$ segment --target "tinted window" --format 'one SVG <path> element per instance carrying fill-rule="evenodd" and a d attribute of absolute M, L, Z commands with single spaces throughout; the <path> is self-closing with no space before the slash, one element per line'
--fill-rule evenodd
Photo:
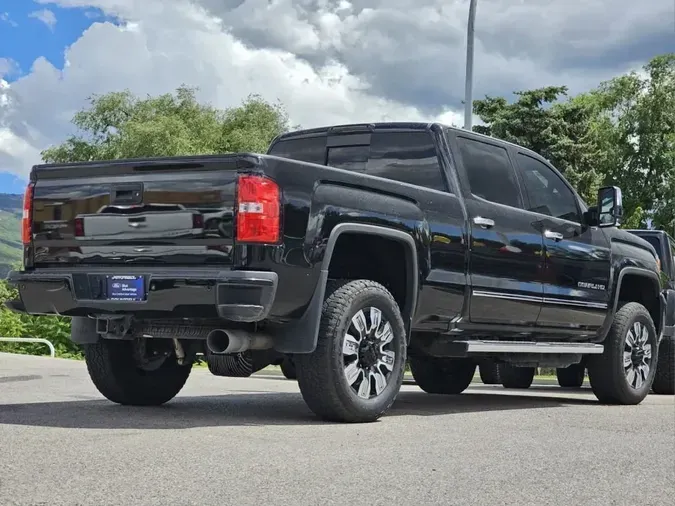
<path fill-rule="evenodd" d="M 659 237 L 649 234 L 647 235 L 638 236 L 640 237 L 648 242 L 653 246 L 657 253 L 662 263 L 664 260 L 662 257 L 662 250 Z"/>
<path fill-rule="evenodd" d="M 431 136 L 423 132 L 376 132 L 371 135 L 370 145 L 330 147 L 328 151 L 328 165 L 339 168 L 364 173 L 441 191 L 447 191 Z"/>
<path fill-rule="evenodd" d="M 468 177 L 471 193 L 489 201 L 515 207 L 521 207 L 518 187 L 513 169 L 505 149 L 501 147 L 474 140 L 458 137 L 457 141 L 459 145 L 460 155 Z"/>
<path fill-rule="evenodd" d="M 370 149 L 367 145 L 365 146 L 348 146 L 330 147 L 328 150 L 328 156 L 327 163 L 329 166 L 362 173 L 366 172 L 366 168 Z"/>
<path fill-rule="evenodd" d="M 518 153 L 516 157 L 522 174 L 525 190 L 529 200 L 529 210 L 542 214 L 580 223 L 579 212 L 577 208 L 576 199 L 573 193 L 558 175 L 543 163 L 529 156 Z"/>
<path fill-rule="evenodd" d="M 425 132 L 375 132 L 370 137 L 370 145 L 331 146 L 326 149 L 326 137 L 287 140 L 279 142 L 270 150 L 270 154 L 287 158 L 323 164 L 338 168 L 377 176 L 441 191 L 447 191 L 431 135 Z M 350 142 L 350 135 L 339 136 L 340 141 Z"/>
<path fill-rule="evenodd" d="M 293 139 L 283 140 L 278 142 L 269 150 L 269 154 L 276 156 L 307 162 L 325 165 L 326 147 L 326 136 L 319 136 L 314 137 Z"/>
<path fill-rule="evenodd" d="M 367 166 L 368 174 L 411 184 L 441 191 L 448 191 L 441 170 L 432 138 L 427 132 L 383 132 L 372 134 L 370 152 Z"/>

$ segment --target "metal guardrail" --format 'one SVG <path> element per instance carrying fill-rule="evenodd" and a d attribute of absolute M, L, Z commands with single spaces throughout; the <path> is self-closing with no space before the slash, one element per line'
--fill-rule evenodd
<path fill-rule="evenodd" d="M 39 343 L 44 344 L 48 346 L 50 350 L 50 354 L 51 358 L 55 358 L 55 349 L 53 345 L 49 340 L 40 338 L 32 338 L 10 337 L 0 337 L 0 341 L 5 342 L 16 342 L 35 343 Z"/>

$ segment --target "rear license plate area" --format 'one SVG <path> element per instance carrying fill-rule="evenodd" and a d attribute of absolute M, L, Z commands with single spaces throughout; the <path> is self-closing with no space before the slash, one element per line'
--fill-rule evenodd
<path fill-rule="evenodd" d="M 145 276 L 141 275 L 108 275 L 106 278 L 106 299 L 113 301 L 136 302 L 141 302 L 146 300 L 146 289 Z"/>

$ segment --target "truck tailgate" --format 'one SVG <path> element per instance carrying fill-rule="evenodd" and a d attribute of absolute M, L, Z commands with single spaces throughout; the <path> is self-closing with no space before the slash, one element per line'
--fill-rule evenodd
<path fill-rule="evenodd" d="M 32 228 L 35 266 L 74 264 L 172 264 L 179 265 L 213 263 L 227 265 L 232 263 L 234 206 L 237 172 L 242 165 L 239 155 L 101 162 L 57 166 L 39 166 L 34 169 Z"/>

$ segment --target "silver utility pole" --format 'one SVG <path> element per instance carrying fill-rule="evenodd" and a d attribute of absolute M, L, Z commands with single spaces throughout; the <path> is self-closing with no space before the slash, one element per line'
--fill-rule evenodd
<path fill-rule="evenodd" d="M 465 89 L 465 112 L 464 129 L 471 130 L 472 126 L 472 95 L 473 73 L 474 45 L 474 26 L 477 4 L 477 0 L 470 0 L 470 4 L 467 31 L 467 47 L 466 66 Z"/>

